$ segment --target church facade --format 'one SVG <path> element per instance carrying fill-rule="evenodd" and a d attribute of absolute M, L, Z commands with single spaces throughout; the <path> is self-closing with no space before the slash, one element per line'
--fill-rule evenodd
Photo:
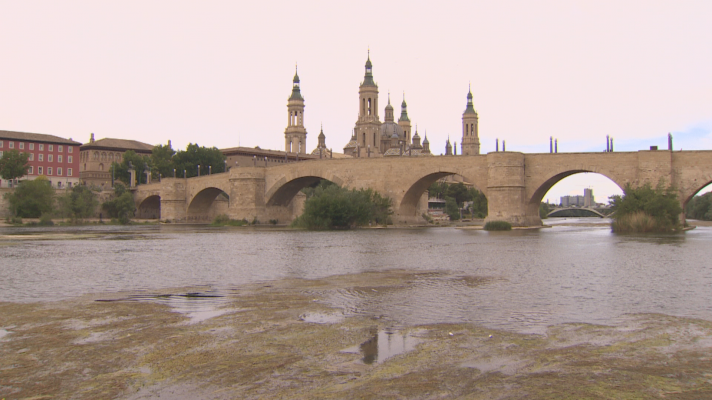
<path fill-rule="evenodd" d="M 381 121 L 379 113 L 379 90 L 373 76 L 373 66 L 369 54 L 366 61 L 364 78 L 359 87 L 358 116 L 350 140 L 343 148 L 343 156 L 354 157 L 432 156 L 426 132 L 422 140 L 416 128 L 413 134 L 411 121 L 408 115 L 405 95 L 402 99 L 400 117 L 396 120 L 389 92 L 387 103 L 384 109 L 384 120 Z M 288 100 L 288 124 L 285 130 L 285 153 L 307 154 L 306 141 L 307 132 L 304 126 L 304 99 L 301 94 L 299 75 L 295 72 L 291 95 Z M 461 155 L 472 155 L 479 154 L 480 148 L 477 113 L 474 109 L 471 90 L 468 90 L 466 108 L 462 115 L 462 132 Z M 319 144 L 310 154 L 321 158 L 331 158 L 337 156 L 325 145 L 325 136 L 322 129 L 318 138 Z M 446 144 L 446 155 L 457 155 L 457 144 L 455 143 L 454 153 L 448 137 Z"/>

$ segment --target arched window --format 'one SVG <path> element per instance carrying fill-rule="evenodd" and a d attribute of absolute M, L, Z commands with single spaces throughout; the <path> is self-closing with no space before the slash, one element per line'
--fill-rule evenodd
<path fill-rule="evenodd" d="M 93 159 L 96 161 L 100 160 L 99 159 L 99 152 L 97 151 L 96 150 L 93 154 Z"/>
<path fill-rule="evenodd" d="M 110 163 L 111 161 L 112 163 L 114 159 L 114 155 L 113 153 L 109 153 L 108 155 Z"/>
<path fill-rule="evenodd" d="M 366 100 L 364 99 L 362 99 L 362 110 L 361 115 L 365 115 L 366 113 L 366 107 L 365 103 L 366 105 Z"/>
<path fill-rule="evenodd" d="M 99 165 L 99 169 L 100 171 L 104 171 L 104 167 L 103 163 Z"/>
<path fill-rule="evenodd" d="M 107 154 L 104 152 L 102 152 L 101 155 L 101 159 L 102 163 L 104 160 L 105 162 L 107 158 Z"/>
<path fill-rule="evenodd" d="M 369 116 L 372 115 L 372 103 L 370 97 L 368 100 L 368 114 Z"/>
<path fill-rule="evenodd" d="M 121 160 L 121 153 L 117 153 L 116 156 L 116 162 L 119 162 L 120 164 Z"/>

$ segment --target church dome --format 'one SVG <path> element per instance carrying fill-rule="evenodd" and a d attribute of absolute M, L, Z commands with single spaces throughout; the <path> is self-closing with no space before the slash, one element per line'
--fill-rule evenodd
<path fill-rule="evenodd" d="M 404 132 L 402 128 L 397 123 L 393 122 L 383 122 L 380 127 L 380 133 L 381 137 L 386 138 L 398 137 L 399 138 L 405 138 Z"/>

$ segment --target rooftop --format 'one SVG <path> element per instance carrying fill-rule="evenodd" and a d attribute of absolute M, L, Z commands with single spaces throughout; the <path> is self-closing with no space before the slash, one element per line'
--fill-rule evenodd
<path fill-rule="evenodd" d="M 0 139 L 24 141 L 54 143 L 58 144 L 81 145 L 81 143 L 70 139 L 67 139 L 52 135 L 33 133 L 22 132 L 8 131 L 0 130 Z"/>
<path fill-rule="evenodd" d="M 129 150 L 133 150 L 139 152 L 152 152 L 154 145 L 149 144 L 133 140 L 110 138 L 104 138 L 81 145 L 81 150 L 85 150 L 97 148 L 106 149 Z"/>

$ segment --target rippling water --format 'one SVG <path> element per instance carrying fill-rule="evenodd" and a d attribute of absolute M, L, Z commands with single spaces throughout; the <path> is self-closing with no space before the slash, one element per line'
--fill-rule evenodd
<path fill-rule="evenodd" d="M 709 261 L 712 228 L 701 227 L 680 235 L 613 235 L 607 227 L 583 224 L 538 230 L 491 233 L 450 228 L 361 230 L 340 232 L 306 232 L 178 226 L 46 228 L 0 228 L 0 301 L 20 302 L 54 300 L 90 293 L 201 286 L 223 292 L 240 284 L 296 277 L 309 279 L 371 271 L 399 269 L 421 273 L 399 287 L 374 292 L 349 288 L 323 293 L 329 303 L 351 313 L 379 314 L 401 323 L 468 322 L 524 332 L 537 332 L 551 324 L 569 322 L 611 323 L 624 313 L 653 312 L 712 320 L 712 265 Z M 36 238 L 13 239 L 13 235 L 40 235 Z"/>

